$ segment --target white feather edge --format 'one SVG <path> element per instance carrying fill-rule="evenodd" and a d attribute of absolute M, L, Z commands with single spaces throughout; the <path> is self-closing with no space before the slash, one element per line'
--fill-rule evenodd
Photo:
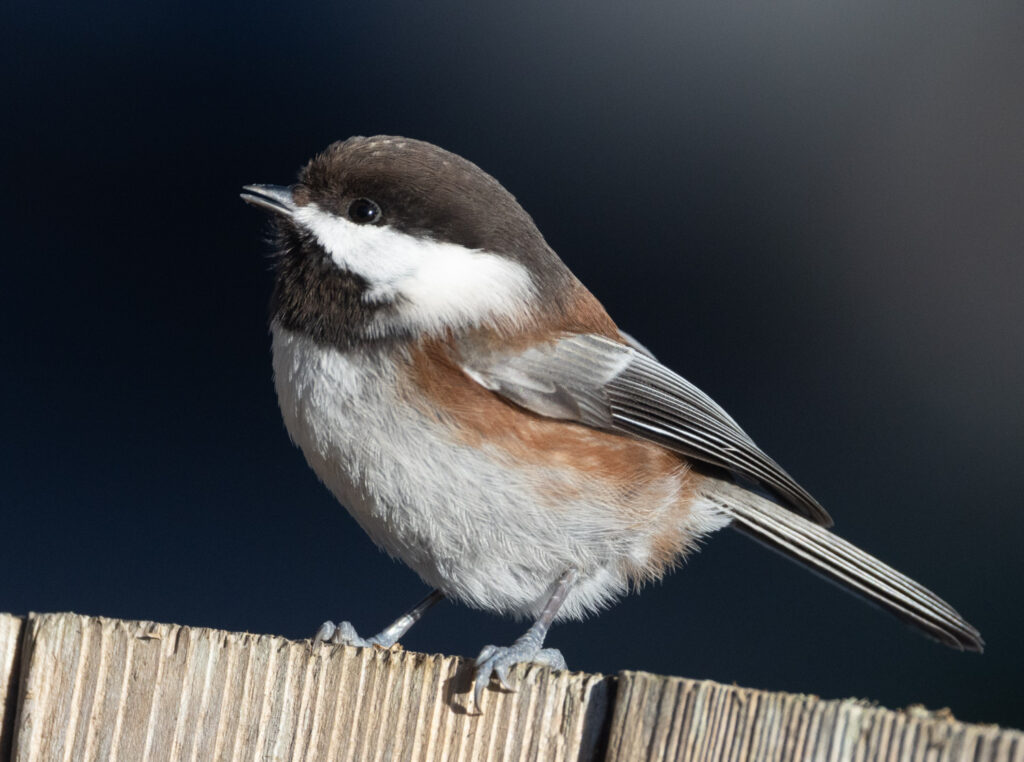
<path fill-rule="evenodd" d="M 953 648 L 981 650 L 983 643 L 977 630 L 947 603 L 925 587 L 826 529 L 744 488 L 724 480 L 706 477 L 698 490 L 698 498 L 716 505 L 725 513 L 733 517 L 735 526 L 768 543 L 775 549 L 867 600 L 884 608 Z"/>

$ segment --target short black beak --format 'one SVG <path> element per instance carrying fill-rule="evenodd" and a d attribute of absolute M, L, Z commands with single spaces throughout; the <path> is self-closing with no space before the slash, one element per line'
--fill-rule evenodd
<path fill-rule="evenodd" d="M 261 207 L 275 213 L 290 217 L 292 216 L 296 208 L 290 187 L 273 185 L 256 184 L 243 186 L 243 191 L 240 195 L 243 201 L 252 205 Z"/>

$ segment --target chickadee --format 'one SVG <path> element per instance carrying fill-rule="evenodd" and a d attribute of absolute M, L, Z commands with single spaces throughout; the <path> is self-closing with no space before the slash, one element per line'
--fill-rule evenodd
<path fill-rule="evenodd" d="M 494 674 L 506 688 L 508 667 L 528 660 L 565 668 L 560 652 L 541 647 L 553 621 L 582 618 L 676 566 L 703 536 L 729 524 L 839 583 L 951 647 L 981 651 L 981 635 L 945 602 L 912 580 L 826 530 L 833 522 L 818 502 L 757 446 L 728 414 L 695 386 L 665 367 L 618 327 L 544 240 L 533 221 L 504 187 L 474 164 L 427 142 L 379 135 L 336 142 L 306 164 L 294 186 L 249 185 L 241 198 L 275 214 L 277 233 L 271 325 L 275 385 L 286 428 L 318 476 L 377 544 L 415 570 L 435 592 L 375 637 L 363 640 L 349 623 L 324 623 L 316 639 L 356 645 L 392 645 L 443 596 L 493 613 L 532 618 L 534 624 L 510 646 L 485 646 L 476 660 L 475 705 Z"/>

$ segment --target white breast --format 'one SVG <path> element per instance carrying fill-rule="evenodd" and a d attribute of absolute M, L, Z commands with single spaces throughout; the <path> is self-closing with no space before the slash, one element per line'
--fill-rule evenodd
<path fill-rule="evenodd" d="M 641 566 L 650 548 L 652 532 L 623 523 L 622 513 L 596 493 L 583 500 L 552 505 L 539 486 L 565 476 L 541 467 L 513 470 L 498 454 L 457 442 L 450 427 L 406 401 L 411 389 L 395 373 L 397 355 L 379 351 L 340 352 L 274 325 L 272 330 L 276 389 L 287 429 L 316 473 L 377 544 L 412 567 L 426 583 L 469 605 L 502 613 L 535 616 L 543 606 L 556 579 L 568 569 L 577 569 L 581 578 L 561 611 L 561 618 L 577 618 L 604 605 L 628 590 L 624 561 Z M 655 528 L 659 512 L 675 510 L 679 484 L 667 479 L 661 504 L 651 506 L 651 526 Z"/>

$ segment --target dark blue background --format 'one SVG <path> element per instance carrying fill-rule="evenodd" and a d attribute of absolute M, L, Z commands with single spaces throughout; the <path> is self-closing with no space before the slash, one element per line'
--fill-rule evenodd
<path fill-rule="evenodd" d="M 0 261 L 2 384 L 0 611 L 63 610 L 305 637 L 324 619 L 347 617 L 370 634 L 426 591 L 412 573 L 377 552 L 306 467 L 281 425 L 271 384 L 266 308 L 270 285 L 261 214 L 238 201 L 243 182 L 288 183 L 307 158 L 336 138 L 385 132 L 431 140 L 478 163 L 515 193 L 563 257 L 627 330 L 717 399 L 834 514 L 837 531 L 938 591 L 980 628 L 990 647 L 984 656 L 949 652 L 730 531 L 716 537 L 677 574 L 587 623 L 557 626 L 549 639 L 577 669 L 641 669 L 835 697 L 864 696 L 890 705 L 950 706 L 962 719 L 1022 725 L 1022 462 L 1024 451 L 1024 6 L 1013 4 L 769 3 L 514 3 L 48 2 L 9 0 L 3 7 L 3 252 Z M 404 640 L 407 648 L 474 655 L 483 643 L 513 640 L 523 626 L 445 603 Z"/>

